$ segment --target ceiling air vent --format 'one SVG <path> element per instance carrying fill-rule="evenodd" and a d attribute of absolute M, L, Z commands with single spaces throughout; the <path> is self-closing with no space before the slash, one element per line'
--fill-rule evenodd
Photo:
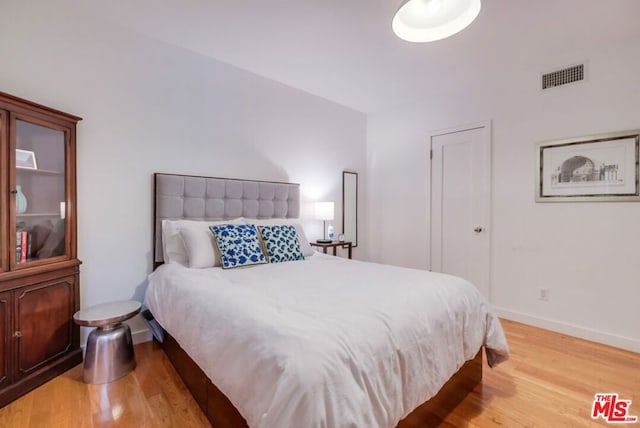
<path fill-rule="evenodd" d="M 560 86 L 576 82 L 583 81 L 585 77 L 585 64 L 580 64 L 574 66 L 544 74 L 542 76 L 542 88 L 543 90 Z"/>

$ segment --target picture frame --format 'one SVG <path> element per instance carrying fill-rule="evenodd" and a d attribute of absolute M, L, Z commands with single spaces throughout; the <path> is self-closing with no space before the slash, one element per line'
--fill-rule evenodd
<path fill-rule="evenodd" d="M 16 158 L 16 168 L 23 169 L 37 170 L 37 164 L 36 159 L 35 152 L 27 150 L 16 149 L 15 160 Z"/>
<path fill-rule="evenodd" d="M 619 202 L 640 201 L 639 163 L 640 151 L 640 129 L 544 142 L 536 144 L 536 202 Z"/>

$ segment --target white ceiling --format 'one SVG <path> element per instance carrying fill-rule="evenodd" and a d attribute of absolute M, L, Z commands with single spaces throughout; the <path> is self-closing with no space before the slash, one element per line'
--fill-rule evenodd
<path fill-rule="evenodd" d="M 478 84 L 489 75 L 525 67 L 549 71 L 549 67 L 571 65 L 566 63 L 549 65 L 542 58 L 575 56 L 576 61 L 583 60 L 591 49 L 637 42 L 640 55 L 640 0 L 484 0 L 479 17 L 463 32 L 442 41 L 424 44 L 410 44 L 399 39 L 391 32 L 391 18 L 401 2 L 396 0 L 109 0 L 84 2 L 91 13 L 152 37 L 197 52 L 367 113 L 375 112 L 457 86 Z"/>

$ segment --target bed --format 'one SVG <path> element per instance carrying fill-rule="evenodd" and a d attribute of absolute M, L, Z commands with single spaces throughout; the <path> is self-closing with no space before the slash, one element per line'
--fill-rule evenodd
<path fill-rule="evenodd" d="M 343 259 L 310 251 L 302 261 L 256 265 L 248 268 L 193 267 L 170 252 L 173 236 L 163 228 L 163 220 L 270 222 L 295 224 L 299 234 L 299 185 L 292 184 L 165 174 L 155 174 L 155 209 L 154 272 L 150 274 L 145 303 L 164 331 L 163 349 L 214 427 L 356 427 L 431 426 L 481 381 L 483 347 L 490 367 L 508 358 L 508 348 L 499 321 L 475 287 L 459 278 L 442 274 Z"/>

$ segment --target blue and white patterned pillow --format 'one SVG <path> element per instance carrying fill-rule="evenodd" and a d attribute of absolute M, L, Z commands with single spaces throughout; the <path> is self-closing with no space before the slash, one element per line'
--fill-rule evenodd
<path fill-rule="evenodd" d="M 291 225 L 275 225 L 273 226 L 259 226 L 260 231 L 268 256 L 269 263 L 276 263 L 290 261 L 304 260 L 295 226 Z"/>
<path fill-rule="evenodd" d="M 259 264 L 268 263 L 263 252 L 259 241 L 258 232 L 254 224 L 226 224 L 224 225 L 213 225 L 210 228 L 214 235 L 221 257 L 222 265 L 223 269 Z"/>

